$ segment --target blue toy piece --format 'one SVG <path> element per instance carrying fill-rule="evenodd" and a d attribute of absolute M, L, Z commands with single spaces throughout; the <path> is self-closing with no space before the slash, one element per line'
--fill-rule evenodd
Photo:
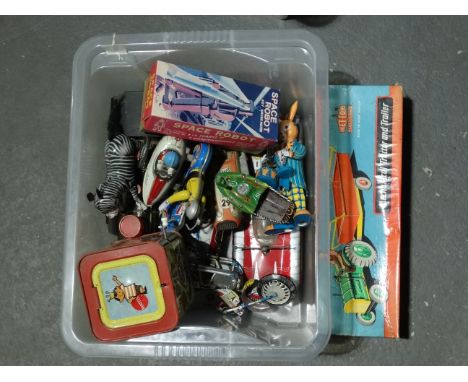
<path fill-rule="evenodd" d="M 274 157 L 274 160 L 277 167 L 277 172 L 279 179 L 279 187 L 284 190 L 289 190 L 292 185 L 306 190 L 306 184 L 303 169 L 302 161 L 306 154 L 306 150 L 305 145 L 295 139 L 288 148 L 278 151 Z"/>
<path fill-rule="evenodd" d="M 267 235 L 275 235 L 287 233 L 295 231 L 299 227 L 294 223 L 296 222 L 292 222 L 290 223 L 281 224 L 279 223 L 271 224 L 266 227 L 264 233 Z"/>
<path fill-rule="evenodd" d="M 173 151 L 169 151 L 165 156 L 163 159 L 163 164 L 168 168 L 177 169 L 178 165 L 179 167 L 180 157 L 177 153 Z"/>
<path fill-rule="evenodd" d="M 277 173 L 273 159 L 272 157 L 264 156 L 261 161 L 260 167 L 256 173 L 256 178 L 263 182 L 267 184 L 271 187 L 276 190 L 278 189 L 278 178 Z"/>
<path fill-rule="evenodd" d="M 186 203 L 175 203 L 168 206 L 166 210 L 167 218 L 167 224 L 165 228 L 167 232 L 177 231 L 182 228 L 185 221 L 184 216 L 186 208 Z"/>
<path fill-rule="evenodd" d="M 186 181 L 190 177 L 200 174 L 203 175 L 208 165 L 211 160 L 213 151 L 211 145 L 205 143 L 201 143 L 196 145 L 192 154 L 193 158 L 190 166 L 187 171 L 185 175 Z"/>
<path fill-rule="evenodd" d="M 204 181 L 203 177 L 212 157 L 212 148 L 209 144 L 201 143 L 194 148 L 192 161 L 184 176 L 184 184 L 183 189 L 173 194 L 168 198 L 159 206 L 159 210 L 162 217 L 162 228 L 167 231 L 176 231 L 182 228 L 185 222 L 185 218 L 195 221 L 191 229 L 197 227 L 200 223 L 199 217 L 203 210 L 206 200 L 202 194 Z"/>

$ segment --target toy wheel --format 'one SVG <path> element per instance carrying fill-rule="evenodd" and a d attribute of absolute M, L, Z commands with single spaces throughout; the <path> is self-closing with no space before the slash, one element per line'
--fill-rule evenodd
<path fill-rule="evenodd" d="M 377 258 L 377 254 L 374 248 L 369 244 L 363 241 L 356 240 L 349 243 L 345 246 L 344 251 L 346 256 L 349 260 L 354 266 L 363 267 L 368 267 L 372 265 L 376 262 Z"/>
<path fill-rule="evenodd" d="M 273 274 L 264 277 L 260 280 L 257 289 L 261 297 L 271 296 L 271 295 L 275 294 L 276 296 L 268 300 L 267 302 L 272 305 L 284 305 L 290 302 L 295 296 L 296 292 L 296 288 L 293 282 L 288 278 L 277 274 Z"/>
<path fill-rule="evenodd" d="M 356 317 L 359 323 L 365 326 L 369 326 L 373 324 L 376 320 L 376 316 L 374 312 L 372 310 L 371 312 L 362 314 L 356 314 Z"/>
<path fill-rule="evenodd" d="M 369 178 L 363 176 L 355 178 L 355 184 L 358 189 L 363 190 L 367 190 L 371 188 L 372 184 L 371 180 Z"/>
<path fill-rule="evenodd" d="M 388 293 L 386 289 L 382 286 L 379 284 L 373 284 L 369 289 L 369 295 L 372 301 L 378 304 L 382 304 L 386 302 L 388 298 Z"/>

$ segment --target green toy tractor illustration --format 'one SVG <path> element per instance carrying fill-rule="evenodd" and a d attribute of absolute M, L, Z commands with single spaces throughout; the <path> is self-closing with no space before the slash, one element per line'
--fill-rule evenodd
<path fill-rule="evenodd" d="M 331 223 L 331 245 L 330 258 L 335 270 L 335 279 L 340 288 L 344 306 L 344 313 L 356 314 L 357 321 L 363 325 L 372 325 L 376 319 L 375 309 L 377 304 L 384 304 L 388 297 L 387 290 L 373 279 L 369 267 L 375 264 L 377 260 L 377 253 L 374 247 L 363 238 L 363 226 L 364 216 L 360 192 L 371 188 L 371 182 L 366 176 L 354 177 L 350 156 L 343 153 L 330 154 L 330 169 L 333 156 L 336 160 L 332 177 L 332 184 L 335 216 Z"/>
<path fill-rule="evenodd" d="M 356 319 L 363 325 L 371 325 L 376 321 L 375 308 L 377 304 L 385 303 L 387 299 L 387 291 L 380 284 L 375 283 L 368 287 L 373 281 L 368 267 L 374 263 L 377 259 L 376 251 L 371 245 L 363 241 L 355 240 L 345 246 L 341 253 L 331 250 L 331 261 L 335 267 L 335 278 L 340 288 L 344 305 L 344 309 L 345 313 L 352 313 L 356 314 Z"/>

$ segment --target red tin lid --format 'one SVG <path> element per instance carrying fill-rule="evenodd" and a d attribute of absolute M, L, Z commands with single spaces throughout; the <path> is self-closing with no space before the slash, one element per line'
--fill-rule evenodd
<path fill-rule="evenodd" d="M 138 237 L 143 234 L 144 227 L 143 223 L 141 219 L 134 215 L 126 215 L 121 218 L 119 225 L 119 230 L 121 234 L 124 238 L 130 239 Z"/>

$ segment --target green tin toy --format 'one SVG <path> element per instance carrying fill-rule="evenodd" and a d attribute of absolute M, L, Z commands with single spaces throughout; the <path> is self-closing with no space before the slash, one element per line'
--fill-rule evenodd
<path fill-rule="evenodd" d="M 294 215 L 295 210 L 295 206 L 293 202 L 270 187 L 265 183 L 251 176 L 235 172 L 226 172 L 217 174 L 215 181 L 217 186 L 222 194 L 238 209 L 243 212 L 269 220 L 273 222 L 286 223 L 290 221 Z"/>

